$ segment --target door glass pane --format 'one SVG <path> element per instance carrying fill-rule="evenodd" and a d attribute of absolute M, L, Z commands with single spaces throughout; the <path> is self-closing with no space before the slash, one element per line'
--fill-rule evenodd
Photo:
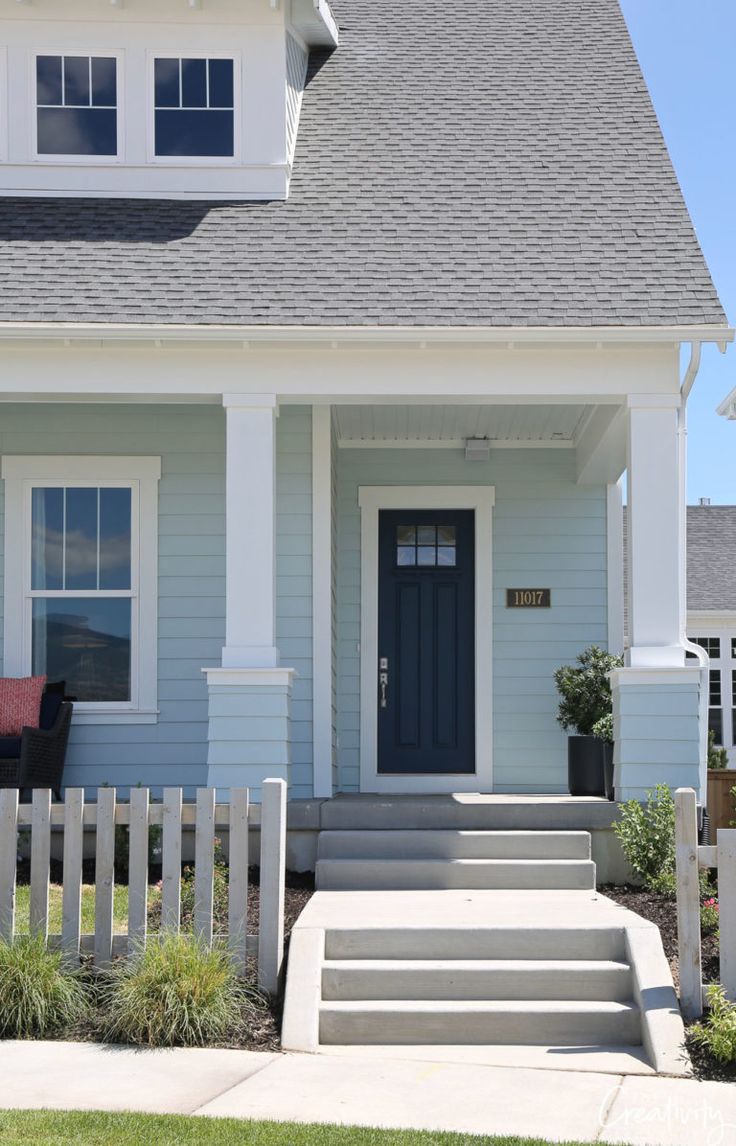
<path fill-rule="evenodd" d="M 450 545 L 454 546 L 456 543 L 456 526 L 444 526 L 440 525 L 437 527 L 438 541 L 439 545 Z"/>
<path fill-rule="evenodd" d="M 434 566 L 436 563 L 436 548 L 433 546 L 419 546 L 417 550 L 418 555 L 417 564 L 421 566 Z"/>
<path fill-rule="evenodd" d="M 437 563 L 441 566 L 456 566 L 456 548 L 453 546 L 439 546 L 437 552 L 438 558 Z"/>
<path fill-rule="evenodd" d="M 98 490 L 94 488 L 66 488 L 65 571 L 65 588 L 71 590 L 97 589 L 98 549 Z"/>
<path fill-rule="evenodd" d="M 51 679 L 65 679 L 67 692 L 79 701 L 106 702 L 124 702 L 130 700 L 131 631 L 131 599 L 78 598 L 74 599 L 34 599 L 32 605 L 32 670 L 35 675 L 45 674 Z"/>
<path fill-rule="evenodd" d="M 416 542 L 416 530 L 414 526 L 399 526 L 397 529 L 397 543 L 400 545 L 414 545 Z"/>
<path fill-rule="evenodd" d="M 53 488 L 34 488 L 32 492 L 32 541 L 31 586 L 32 590 L 58 590 L 63 588 L 63 507 L 64 489 Z"/>
<path fill-rule="evenodd" d="M 434 545 L 436 542 L 436 526 L 426 526 L 420 525 L 417 529 L 417 540 L 420 545 Z"/>
<path fill-rule="evenodd" d="M 416 563 L 416 550 L 414 546 L 409 547 L 399 546 L 397 550 L 397 564 L 400 566 L 414 566 Z"/>
<path fill-rule="evenodd" d="M 99 577 L 99 589 L 111 589 L 122 590 L 131 588 L 131 488 L 101 488 L 100 493 Z"/>

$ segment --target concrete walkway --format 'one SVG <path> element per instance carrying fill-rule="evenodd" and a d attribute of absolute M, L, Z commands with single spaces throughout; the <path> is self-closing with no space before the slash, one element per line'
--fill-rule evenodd
<path fill-rule="evenodd" d="M 733 1146 L 736 1141 L 736 1085 L 613 1073 L 552 1070 L 393 1058 L 388 1047 L 384 1058 L 333 1055 L 263 1054 L 224 1050 L 136 1050 L 79 1043 L 0 1042 L 0 1108 L 86 1109 L 170 1113 L 207 1116 L 455 1131 L 468 1134 L 536 1135 L 548 1140 L 631 1144 L 635 1146 Z"/>

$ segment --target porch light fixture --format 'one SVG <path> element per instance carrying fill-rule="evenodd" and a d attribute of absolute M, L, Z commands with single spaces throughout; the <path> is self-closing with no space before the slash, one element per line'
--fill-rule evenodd
<path fill-rule="evenodd" d="M 489 460 L 490 452 L 490 442 L 488 438 L 482 437 L 474 437 L 465 440 L 465 457 L 466 461 L 475 462 L 485 462 Z"/>

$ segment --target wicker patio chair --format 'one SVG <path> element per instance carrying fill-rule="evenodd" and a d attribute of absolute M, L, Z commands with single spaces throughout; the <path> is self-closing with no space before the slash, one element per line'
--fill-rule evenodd
<path fill-rule="evenodd" d="M 62 699 L 49 704 L 49 717 L 53 711 L 53 718 L 44 720 L 44 705 L 41 711 L 41 728 L 24 727 L 20 737 L 0 737 L 0 788 L 17 787 L 22 790 L 37 788 L 51 788 L 56 798 L 60 800 L 64 766 L 73 708 L 72 701 Z"/>

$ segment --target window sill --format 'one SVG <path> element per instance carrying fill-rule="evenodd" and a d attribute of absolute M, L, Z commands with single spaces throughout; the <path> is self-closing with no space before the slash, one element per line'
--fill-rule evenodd
<path fill-rule="evenodd" d="M 95 710 L 74 710 L 72 721 L 73 725 L 106 725 L 129 724 L 154 724 L 158 723 L 159 709 L 122 710 L 118 709 L 107 709 L 101 707 Z"/>

